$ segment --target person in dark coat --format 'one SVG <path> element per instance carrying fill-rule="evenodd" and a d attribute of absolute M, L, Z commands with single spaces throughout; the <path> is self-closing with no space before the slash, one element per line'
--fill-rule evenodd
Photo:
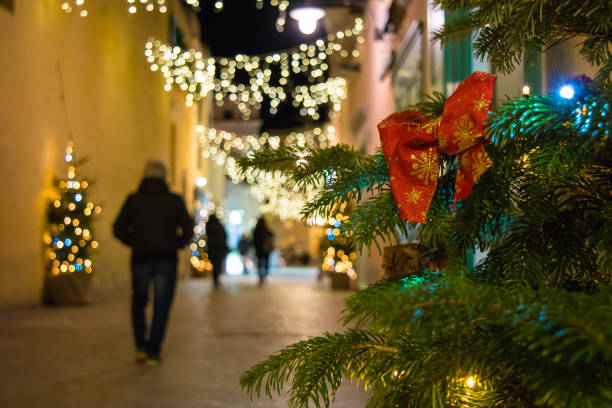
<path fill-rule="evenodd" d="M 207 237 L 208 251 L 208 255 L 213 267 L 213 282 L 216 289 L 219 285 L 219 277 L 222 273 L 224 268 L 224 261 L 228 251 L 227 242 L 227 235 L 223 226 L 215 214 L 211 214 L 207 222 L 205 228 Z"/>
<path fill-rule="evenodd" d="M 250 251 L 253 245 L 253 244 L 247 233 L 243 233 L 240 240 L 238 244 L 238 250 L 241 256 L 242 261 L 243 265 L 243 274 L 246 275 L 248 274 L 247 261 Z"/>
<path fill-rule="evenodd" d="M 114 224 L 114 235 L 122 242 L 132 248 L 131 266 L 132 272 L 132 301 L 131 310 L 133 329 L 137 351 L 138 362 L 146 361 L 147 365 L 159 365 L 161 345 L 164 338 L 170 308 L 174 296 L 177 270 L 177 251 L 188 243 L 193 234 L 194 222 L 188 213 L 182 198 L 170 192 L 165 181 L 166 167 L 163 161 L 151 158 L 146 164 L 144 177 L 137 192 L 128 196 Z M 147 325 L 145 319 L 145 308 L 148 302 L 149 288 L 152 284 L 154 291 L 154 310 L 149 332 L 147 337 Z"/>
<path fill-rule="evenodd" d="M 260 217 L 257 222 L 253 232 L 253 242 L 255 249 L 258 265 L 259 285 L 263 285 L 269 272 L 269 257 L 274 248 L 273 234 L 268 228 L 264 217 Z"/>

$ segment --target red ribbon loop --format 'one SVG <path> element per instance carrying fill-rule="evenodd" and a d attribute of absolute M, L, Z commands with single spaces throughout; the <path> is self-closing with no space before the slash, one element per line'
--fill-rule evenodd
<path fill-rule="evenodd" d="M 401 218 L 413 222 L 425 222 L 427 213 L 434 195 L 441 169 L 439 152 L 458 156 L 459 164 L 455 188 L 455 202 L 468 196 L 477 180 L 492 164 L 484 148 L 486 140 L 484 133 L 487 118 L 492 104 L 494 87 L 496 76 L 481 72 L 475 72 L 463 81 L 445 103 L 444 110 L 438 125 L 437 120 L 424 120 L 421 112 L 414 110 L 396 112 L 378 124 L 378 128 L 384 155 L 390 169 L 391 189 Z"/>

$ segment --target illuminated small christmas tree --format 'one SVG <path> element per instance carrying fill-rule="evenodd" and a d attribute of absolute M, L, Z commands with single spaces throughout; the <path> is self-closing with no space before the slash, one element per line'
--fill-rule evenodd
<path fill-rule="evenodd" d="M 76 170 L 78 163 L 74 160 L 73 143 L 69 142 L 65 152 L 65 160 L 68 165 L 66 177 L 56 180 L 56 184 L 58 197 L 50 203 L 48 211 L 48 230 L 44 235 L 44 241 L 47 246 L 46 251 L 48 262 L 48 275 L 50 279 L 66 274 L 89 274 L 93 272 L 92 256 L 99 243 L 94 239 L 92 225 L 93 217 L 101 213 L 101 207 L 96 205 L 87 199 L 87 190 L 90 184 L 85 180 L 77 177 Z"/>
<path fill-rule="evenodd" d="M 205 250 L 206 244 L 206 235 L 205 226 L 206 220 L 204 219 L 198 223 L 194 229 L 194 235 L 190 245 L 191 255 L 190 261 L 193 268 L 200 274 L 212 272 L 213 266 L 209 259 L 207 251 Z"/>
<path fill-rule="evenodd" d="M 327 220 L 328 226 L 325 231 L 326 235 L 321 242 L 321 252 L 325 256 L 322 265 L 322 271 L 332 273 L 341 273 L 345 274 L 351 279 L 356 279 L 357 275 L 353 263 L 357 256 L 354 246 L 349 244 L 347 239 L 341 233 L 340 228 L 343 222 L 349 221 L 349 216 L 344 214 L 346 207 L 346 203 L 342 203 L 337 214 Z"/>
<path fill-rule="evenodd" d="M 216 205 L 212 202 L 208 193 L 201 191 L 196 205 L 200 208 L 199 209 L 196 214 L 196 219 L 197 223 L 194 229 L 194 235 L 189 247 L 191 252 L 190 262 L 194 270 L 194 275 L 201 275 L 212 272 L 213 267 L 208 256 L 207 248 L 206 223 L 210 214 L 214 211 Z M 205 180 L 201 186 L 197 186 L 201 188 L 205 185 Z"/>

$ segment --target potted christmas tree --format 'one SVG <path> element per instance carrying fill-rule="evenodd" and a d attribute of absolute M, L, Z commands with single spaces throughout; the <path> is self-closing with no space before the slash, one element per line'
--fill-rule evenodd
<path fill-rule="evenodd" d="M 82 304 L 87 303 L 91 277 L 94 271 L 92 258 L 93 254 L 98 247 L 98 243 L 94 238 L 94 233 L 92 224 L 93 218 L 101 212 L 101 208 L 88 199 L 88 191 L 90 183 L 77 175 L 78 165 L 82 163 L 74 159 L 73 143 L 71 141 L 66 149 L 64 158 L 67 165 L 66 176 L 55 180 L 56 190 L 56 197 L 49 204 L 47 215 L 48 230 L 43 237 L 46 257 L 48 261 L 45 276 L 45 281 L 43 293 L 43 303 L 48 304 Z"/>

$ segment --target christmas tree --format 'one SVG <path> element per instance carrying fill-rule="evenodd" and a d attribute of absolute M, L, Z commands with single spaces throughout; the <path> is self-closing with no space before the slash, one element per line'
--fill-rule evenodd
<path fill-rule="evenodd" d="M 494 76 L 475 72 L 448 99 L 437 93 L 411 110 L 392 115 L 379 125 L 382 147 L 376 155 L 366 156 L 343 144 L 326 149 L 285 148 L 263 152 L 241 161 L 242 168 L 281 169 L 293 184 L 318 186 L 319 195 L 302 209 L 304 217 L 328 216 L 340 202 L 356 202 L 355 209 L 341 228 L 360 249 L 401 241 L 409 225 L 418 228 L 419 243 L 447 254 L 446 267 L 441 271 L 427 271 L 378 282 L 348 298 L 344 333 L 327 333 L 289 346 L 244 373 L 240 384 L 253 396 L 278 394 L 289 383 L 290 407 L 329 406 L 343 377 L 372 389 L 368 407 L 612 407 L 612 293 L 609 286 L 612 269 L 612 155 L 610 112 L 612 89 L 610 85 L 612 6 L 608 1 L 438 1 L 446 11 L 461 14 L 437 35 L 445 42 L 474 32 L 476 55 L 490 58 L 500 72 L 509 72 L 527 49 L 581 35 L 583 57 L 601 67 L 594 83 L 584 78 L 573 78 L 559 95 L 513 98 L 490 114 Z M 487 255 L 474 269 L 469 268 L 466 253 L 476 247 Z"/>
<path fill-rule="evenodd" d="M 92 225 L 93 217 L 101 213 L 101 208 L 88 200 L 88 189 L 90 185 L 88 181 L 77 176 L 77 168 L 80 163 L 74 159 L 73 144 L 71 141 L 66 148 L 64 158 L 67 165 L 66 177 L 55 180 L 58 197 L 50 203 L 47 214 L 48 220 L 48 229 L 43 238 L 47 246 L 48 268 L 48 277 L 52 279 L 60 275 L 69 274 L 80 274 L 89 275 L 94 271 L 92 257 L 94 250 L 98 247 L 98 243 L 95 239 Z"/>
<path fill-rule="evenodd" d="M 192 266 L 198 274 L 208 273 L 212 272 L 213 266 L 208 256 L 208 252 L 206 251 L 207 239 L 205 228 L 206 219 L 201 219 L 195 227 L 194 230 L 194 235 L 190 244 L 191 255 L 190 260 Z"/>
<path fill-rule="evenodd" d="M 197 183 L 199 190 L 198 189 L 196 204 L 199 208 L 196 212 L 196 224 L 191 242 L 189 246 L 191 253 L 190 262 L 196 275 L 202 275 L 212 272 L 213 266 L 209 258 L 207 250 L 207 246 L 206 223 L 209 217 L 215 211 L 215 205 L 212 201 L 210 195 L 202 190 L 206 182 L 206 178 L 199 178 Z"/>
<path fill-rule="evenodd" d="M 353 263 L 357 256 L 354 246 L 343 235 L 340 230 L 343 223 L 348 222 L 349 218 L 345 213 L 346 211 L 347 203 L 342 203 L 339 207 L 337 212 L 330 218 L 326 220 L 320 217 L 317 218 L 317 224 L 328 224 L 325 230 L 325 235 L 321 241 L 320 248 L 320 252 L 324 257 L 321 268 L 324 272 L 345 274 L 351 279 L 356 279 L 357 275 Z"/>

